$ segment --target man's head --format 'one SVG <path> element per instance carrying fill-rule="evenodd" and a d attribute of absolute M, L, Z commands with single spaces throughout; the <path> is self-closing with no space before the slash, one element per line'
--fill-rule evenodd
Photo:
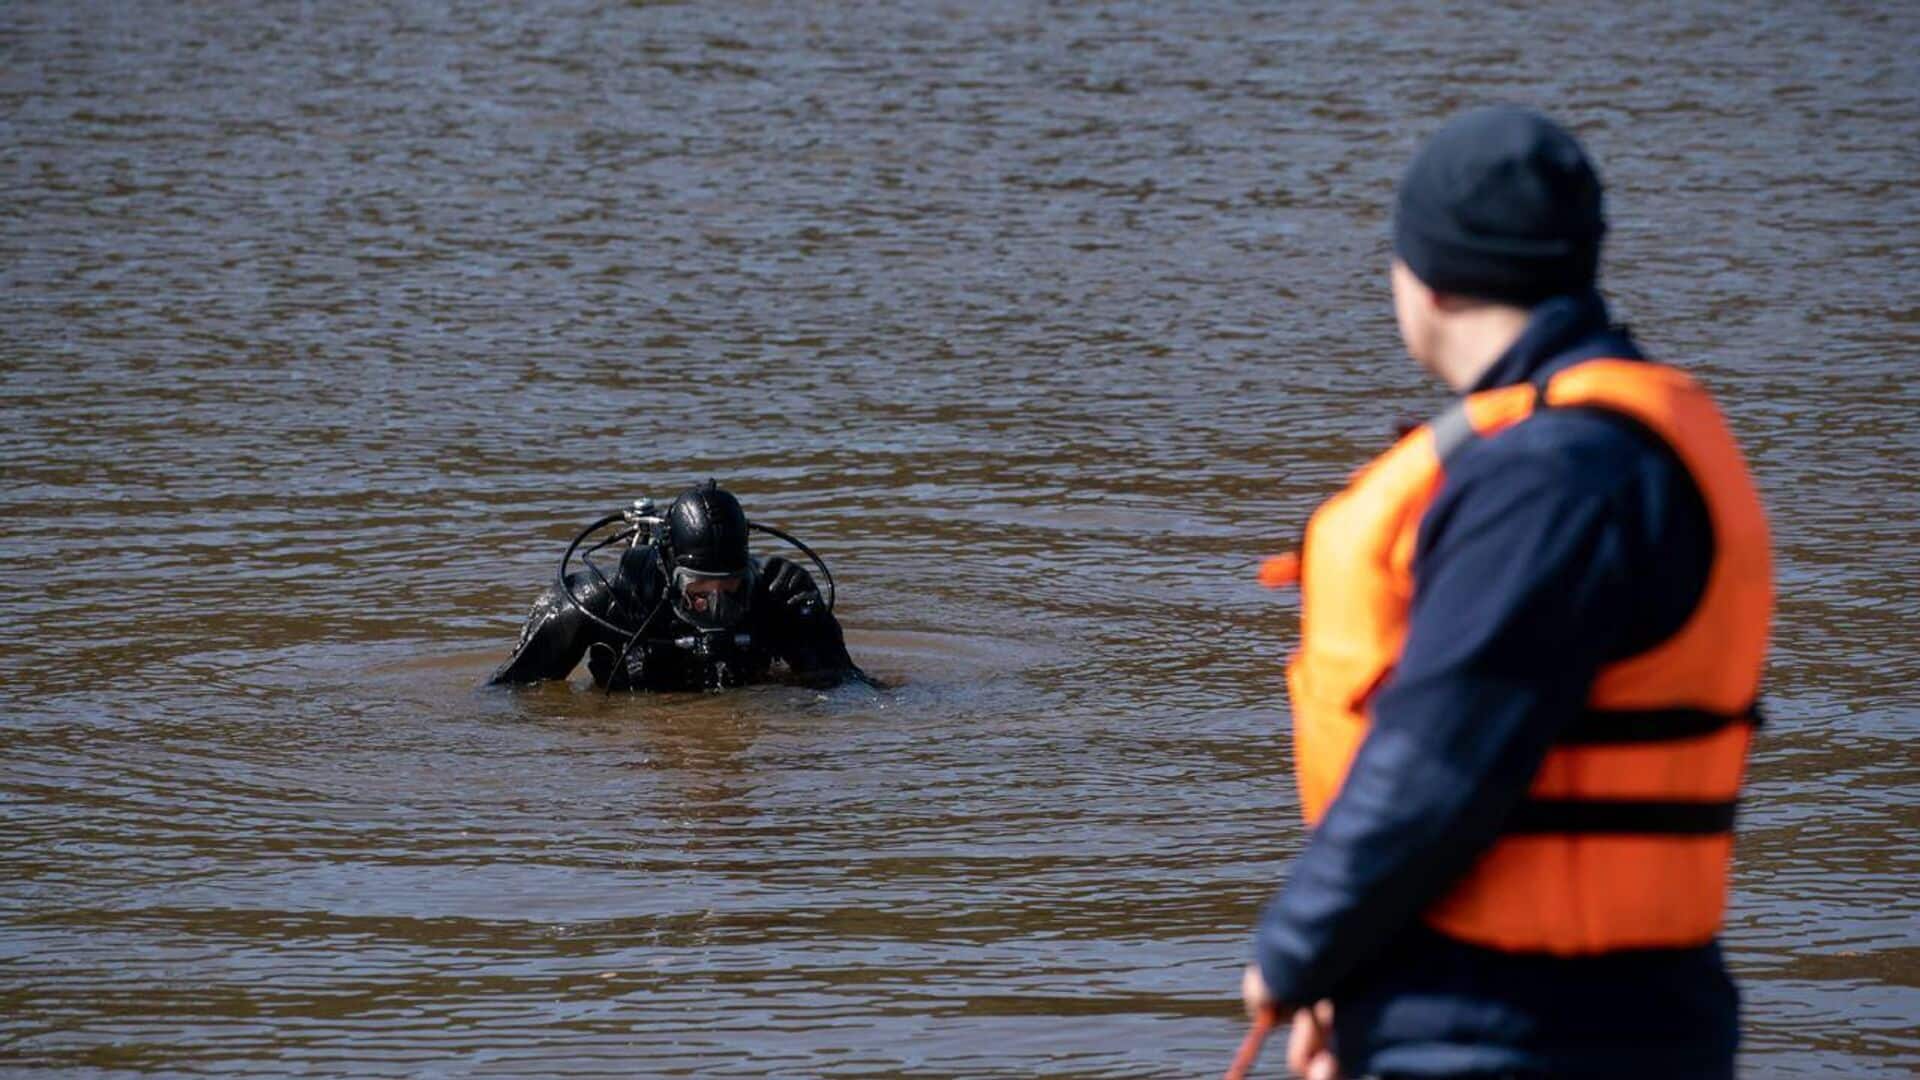
<path fill-rule="evenodd" d="M 682 492 L 667 509 L 667 533 L 664 553 L 672 604 L 678 615 L 702 629 L 722 629 L 736 625 L 746 614 L 750 598 L 752 566 L 748 554 L 748 521 L 737 499 L 711 480 Z"/>
<path fill-rule="evenodd" d="M 1594 287 L 1605 226 L 1601 183 L 1577 140 L 1551 120 L 1532 110 L 1503 106 L 1472 110 L 1445 124 L 1417 154 L 1399 187 L 1393 227 L 1396 311 L 1410 354 L 1436 371 L 1445 329 L 1434 321 L 1487 305 L 1523 312 L 1554 296 L 1583 292 Z"/>

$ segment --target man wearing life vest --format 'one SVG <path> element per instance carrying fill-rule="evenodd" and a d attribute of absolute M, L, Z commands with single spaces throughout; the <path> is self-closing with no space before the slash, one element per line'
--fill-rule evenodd
<path fill-rule="evenodd" d="M 1293 1016 L 1290 1064 L 1311 1076 L 1730 1078 L 1737 1035 L 1737 997 L 1717 941 L 1726 901 L 1734 812 L 1751 737 L 1772 601 L 1766 521 L 1740 452 L 1712 400 L 1691 376 L 1645 357 L 1594 289 L 1603 224 L 1600 183 L 1576 140 L 1547 118 L 1525 109 L 1471 111 L 1444 126 L 1416 157 L 1397 194 L 1391 279 L 1398 324 L 1409 355 L 1463 396 L 1369 464 L 1313 515 L 1296 560 L 1274 560 L 1262 578 L 1300 586 L 1302 638 L 1288 668 L 1297 785 L 1311 838 L 1262 918 L 1242 990 L 1249 1006 Z"/>

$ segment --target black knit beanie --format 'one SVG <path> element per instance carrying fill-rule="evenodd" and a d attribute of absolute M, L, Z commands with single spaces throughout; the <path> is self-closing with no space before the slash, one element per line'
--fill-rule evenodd
<path fill-rule="evenodd" d="M 1594 285 L 1604 225 L 1601 183 L 1576 139 L 1547 117 L 1527 109 L 1503 106 L 1470 111 L 1444 125 L 1416 156 L 1399 188 L 1394 224 L 1394 250 L 1419 279 L 1434 290 L 1530 307 L 1553 296 L 1586 291 Z"/>

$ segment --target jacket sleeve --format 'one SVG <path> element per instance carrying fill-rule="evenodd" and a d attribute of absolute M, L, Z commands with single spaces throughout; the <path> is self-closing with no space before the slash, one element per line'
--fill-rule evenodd
<path fill-rule="evenodd" d="M 557 584 L 544 590 L 534 602 L 512 656 L 491 675 L 488 685 L 521 685 L 539 681 L 564 679 L 571 673 L 592 643 L 601 637 L 600 629 L 573 603 L 561 595 Z M 604 616 L 611 606 L 612 593 L 598 578 L 584 571 L 567 576 L 573 592 L 597 614 Z"/>
<path fill-rule="evenodd" d="M 1256 934 L 1256 958 L 1275 1000 L 1297 1005 L 1330 996 L 1341 979 L 1400 932 L 1494 841 L 1508 812 L 1520 801 L 1560 728 L 1582 709 L 1592 680 L 1628 612 L 1630 551 L 1608 493 L 1551 461 L 1509 458 L 1499 467 L 1448 479 L 1425 519 L 1416 549 L 1416 589 L 1401 661 L 1372 704 L 1372 726 L 1353 762 L 1347 780 L 1262 918 Z"/>

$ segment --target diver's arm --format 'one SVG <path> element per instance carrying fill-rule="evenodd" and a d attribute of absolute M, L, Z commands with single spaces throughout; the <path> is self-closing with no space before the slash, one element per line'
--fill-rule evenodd
<path fill-rule="evenodd" d="M 842 631 L 807 571 L 792 561 L 774 555 L 761 568 L 752 607 L 760 616 L 761 631 L 773 653 L 785 662 L 799 681 L 821 689 L 836 685 L 851 677 L 871 682 L 853 662 L 845 646 Z"/>
<path fill-rule="evenodd" d="M 566 679 L 592 644 L 603 636 L 601 628 L 553 585 L 544 590 L 536 600 L 525 623 L 513 655 L 489 678 L 489 685 L 521 685 L 539 681 Z M 601 578 L 582 570 L 567 577 L 572 594 L 596 614 L 605 617 L 612 604 L 612 592 Z"/>
<path fill-rule="evenodd" d="M 797 630 L 786 646 L 776 651 L 781 659 L 786 662 L 798 680 L 809 686 L 824 689 L 854 678 L 873 685 L 878 685 L 854 664 L 845 646 L 842 629 L 835 618 L 823 606 Z"/>

